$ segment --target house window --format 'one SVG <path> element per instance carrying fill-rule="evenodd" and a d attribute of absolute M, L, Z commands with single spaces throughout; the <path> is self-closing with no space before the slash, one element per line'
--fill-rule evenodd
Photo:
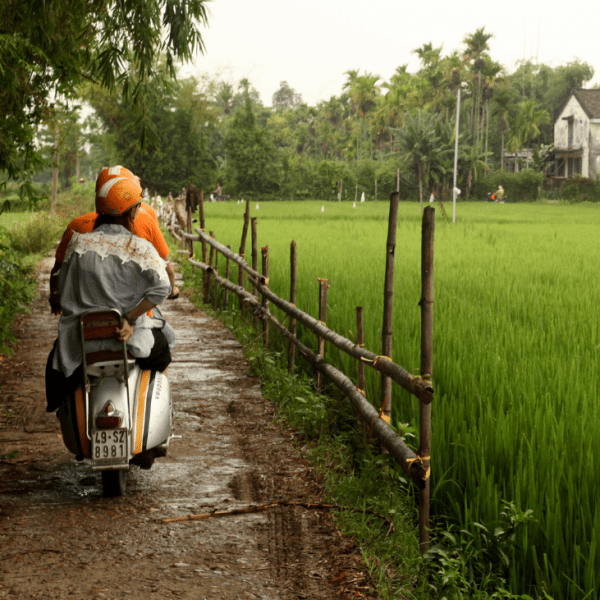
<path fill-rule="evenodd" d="M 566 174 L 568 178 L 573 178 L 574 176 L 581 175 L 582 169 L 582 158 L 580 157 L 567 158 L 567 174 Z"/>
<path fill-rule="evenodd" d="M 568 120 L 568 147 L 570 150 L 573 146 L 574 125 L 574 123 L 573 119 L 569 119 L 571 120 Z"/>

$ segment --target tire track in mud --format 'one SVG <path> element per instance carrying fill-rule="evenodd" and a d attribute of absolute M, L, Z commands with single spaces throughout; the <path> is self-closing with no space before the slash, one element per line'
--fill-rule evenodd
<path fill-rule="evenodd" d="M 177 332 L 178 342 L 169 371 L 175 410 L 174 435 L 167 458 L 157 460 L 150 471 L 131 467 L 127 494 L 121 498 L 103 498 L 99 476 L 75 461 L 62 444 L 55 415 L 46 413 L 43 374 L 46 358 L 56 335 L 56 318 L 49 314 L 46 282 L 53 260 L 47 257 L 38 269 L 39 293 L 30 313 L 21 318 L 16 329 L 20 341 L 14 358 L 2 360 L 0 372 L 0 455 L 18 450 L 16 459 L 0 460 L 0 598 L 73 598 L 144 599 L 153 598 L 226 599 L 357 598 L 357 590 L 365 594 L 368 581 L 355 544 L 339 534 L 327 512 L 294 506 L 280 506 L 267 511 L 193 521 L 162 524 L 159 519 L 232 509 L 277 500 L 320 500 L 323 492 L 312 472 L 292 444 L 293 434 L 275 423 L 273 406 L 262 397 L 259 380 L 251 376 L 240 346 L 231 333 L 184 298 L 164 303 L 163 313 Z"/>

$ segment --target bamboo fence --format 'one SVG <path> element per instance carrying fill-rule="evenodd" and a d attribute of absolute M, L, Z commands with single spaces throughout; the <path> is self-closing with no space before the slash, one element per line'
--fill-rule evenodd
<path fill-rule="evenodd" d="M 357 307 L 357 326 L 360 336 L 356 344 L 328 328 L 325 321 L 326 293 L 329 284 L 326 279 L 320 279 L 319 320 L 312 317 L 295 306 L 296 294 L 296 244 L 292 240 L 290 256 L 291 268 L 290 302 L 279 297 L 268 288 L 268 247 L 262 247 L 262 273 L 258 273 L 257 220 L 249 217 L 249 202 L 246 203 L 241 245 L 237 254 L 204 231 L 203 197 L 199 193 L 198 201 L 201 228 L 195 228 L 196 235 L 191 233 L 191 212 L 188 212 L 187 233 L 181 227 L 173 231 L 177 239 L 189 241 L 190 254 L 188 261 L 203 272 L 204 303 L 210 304 L 211 283 L 214 282 L 214 307 L 217 307 L 218 288 L 223 288 L 227 299 L 230 291 L 237 295 L 241 312 L 251 306 L 256 330 L 260 319 L 264 346 L 269 347 L 269 322 L 289 341 L 288 370 L 294 371 L 296 350 L 317 370 L 319 388 L 324 375 L 351 401 L 365 429 L 379 441 L 383 450 L 390 454 L 420 490 L 419 527 L 421 552 L 426 552 L 429 544 L 430 464 L 430 441 L 431 405 L 434 395 L 432 384 L 433 360 L 433 246 L 435 222 L 435 210 L 431 207 L 426 207 L 423 214 L 422 229 L 421 276 L 421 359 L 420 376 L 414 376 L 391 359 L 393 281 L 398 194 L 391 194 L 390 211 L 386 252 L 386 274 L 384 294 L 384 356 L 379 356 L 363 347 L 362 330 L 362 307 Z M 390 426 L 392 381 L 420 400 L 419 451 L 415 454 Z M 326 341 L 358 361 L 359 384 L 325 361 L 325 345 Z M 364 369 L 365 365 L 379 372 L 382 378 L 382 406 L 379 413 L 364 395 Z M 297 322 L 314 333 L 318 339 L 318 352 L 312 351 L 296 337 Z M 247 233 L 250 223 L 252 235 L 252 267 L 244 259 Z M 281 310 L 289 319 L 289 329 L 269 312 L 269 302 Z M 219 275 L 217 262 L 218 253 L 226 259 L 226 278 Z M 238 283 L 229 280 L 229 262 L 238 265 Z M 200 242 L 202 246 L 202 262 L 193 258 L 193 242 Z M 245 273 L 253 291 L 246 291 L 244 283 Z"/>

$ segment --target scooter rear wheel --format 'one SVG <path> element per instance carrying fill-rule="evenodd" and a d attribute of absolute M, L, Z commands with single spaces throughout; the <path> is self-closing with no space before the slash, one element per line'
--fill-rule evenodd
<path fill-rule="evenodd" d="M 124 468 L 117 470 L 112 470 L 102 471 L 102 479 L 103 493 L 105 497 L 112 497 L 124 495 L 126 490 L 127 472 Z"/>

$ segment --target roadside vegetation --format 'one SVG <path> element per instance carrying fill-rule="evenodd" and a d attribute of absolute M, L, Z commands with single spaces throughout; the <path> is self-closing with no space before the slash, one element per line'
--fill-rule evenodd
<path fill-rule="evenodd" d="M 36 289 L 35 268 L 43 256 L 54 247 L 72 217 L 83 212 L 87 212 L 93 204 L 93 185 L 88 184 L 59 195 L 57 212 L 53 214 L 49 212 L 48 199 L 42 199 L 33 205 L 26 199 L 19 197 L 18 191 L 15 187 L 7 189 L 6 196 L 9 200 L 11 209 L 0 213 L 0 356 L 12 354 L 11 342 L 15 339 L 11 331 L 11 327 L 17 314 L 28 310 Z"/>

